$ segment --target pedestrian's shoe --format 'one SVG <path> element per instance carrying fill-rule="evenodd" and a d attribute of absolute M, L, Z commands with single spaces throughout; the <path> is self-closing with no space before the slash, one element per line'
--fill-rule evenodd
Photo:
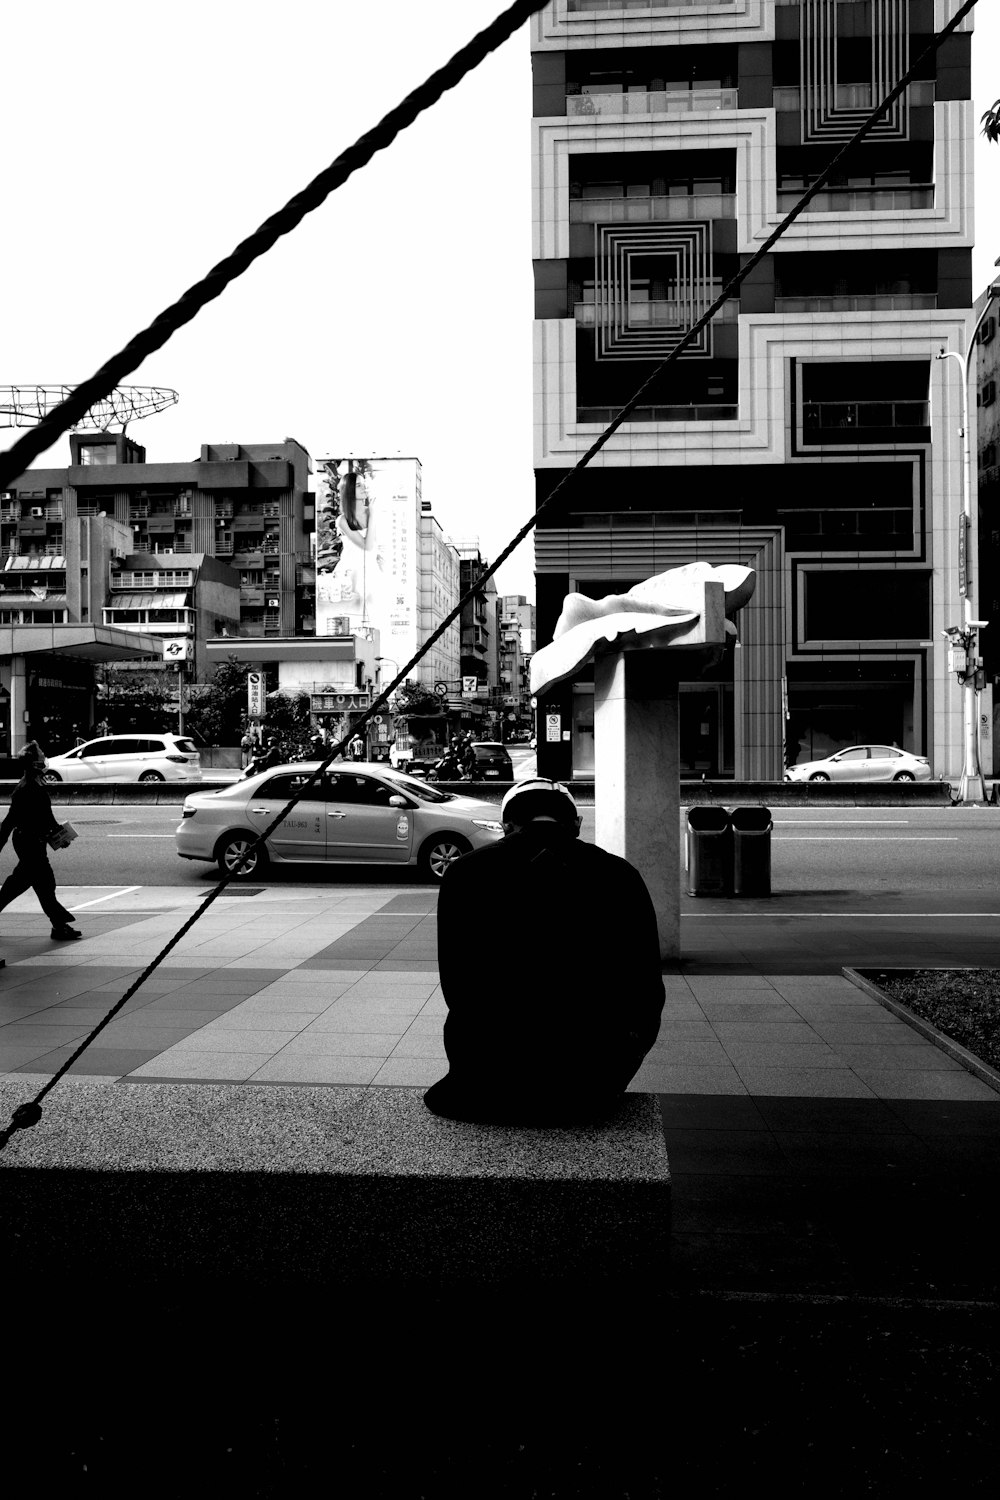
<path fill-rule="evenodd" d="M 50 936 L 54 940 L 71 940 L 82 938 L 82 933 L 67 924 L 56 927 L 52 927 Z"/>

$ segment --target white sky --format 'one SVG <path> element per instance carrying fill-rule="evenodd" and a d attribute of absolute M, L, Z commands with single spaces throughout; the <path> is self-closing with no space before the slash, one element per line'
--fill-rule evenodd
<path fill-rule="evenodd" d="M 0 251 L 0 383 L 75 383 L 84 379 L 504 8 L 505 0 L 176 0 L 21 2 L 0 7 L 5 130 Z M 267 442 L 295 436 L 316 459 L 331 454 L 414 454 L 422 459 L 425 497 L 454 541 L 477 539 L 491 561 L 533 511 L 531 426 L 530 67 L 527 27 L 282 241 L 129 378 L 179 390 L 179 405 L 129 428 L 153 462 L 194 459 L 202 442 Z M 976 294 L 992 279 L 1000 247 L 1000 150 L 977 137 Z M 976 120 L 1000 93 L 1000 0 L 981 0 L 976 10 L 973 88 Z M 534 594 L 531 537 L 497 575 L 500 592 Z M 35 464 L 68 463 L 65 437 Z M 0 448 L 18 435 L 4 428 Z"/>

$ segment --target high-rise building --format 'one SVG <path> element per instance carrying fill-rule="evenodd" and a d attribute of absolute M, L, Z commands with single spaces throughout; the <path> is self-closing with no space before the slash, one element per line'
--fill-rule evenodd
<path fill-rule="evenodd" d="M 420 459 L 400 456 L 328 458 L 320 461 L 326 492 L 321 494 L 316 556 L 318 636 L 377 629 L 386 666 L 401 670 L 455 606 L 459 596 L 459 556 L 433 514 L 431 503 L 423 499 Z M 443 680 L 458 691 L 460 634 L 457 622 L 449 627 L 411 673 L 417 682 L 430 688 Z"/>
<path fill-rule="evenodd" d="M 502 600 L 504 616 L 508 618 L 514 617 L 517 619 L 520 638 L 520 648 L 522 655 L 528 658 L 534 653 L 536 632 L 536 607 L 523 595 L 503 595 Z"/>
<path fill-rule="evenodd" d="M 476 591 L 463 606 L 460 618 L 461 644 L 460 670 L 463 681 L 474 676 L 477 680 L 479 693 L 488 699 L 494 694 L 499 681 L 498 638 L 495 626 L 497 595 L 495 580 L 491 575 L 480 589 L 476 586 L 489 563 L 482 555 L 478 541 L 454 543 L 460 562 L 460 596 L 464 598 Z"/>
<path fill-rule="evenodd" d="M 971 324 L 972 184 L 971 19 L 967 17 L 685 352 L 655 382 L 602 451 L 540 518 L 535 537 L 539 645 L 548 643 L 567 591 L 602 596 L 694 559 L 753 566 L 757 592 L 740 617 L 741 644 L 710 677 L 681 685 L 680 762 L 689 774 L 780 779 L 785 763 L 820 756 L 848 743 L 893 743 L 929 757 L 935 774 L 958 777 L 963 759 L 962 690 L 949 670 L 942 630 L 961 614 L 958 536 L 962 507 L 961 386 L 957 360 L 935 358 L 941 348 L 964 353 Z M 535 477 L 541 503 L 761 244 L 958 7 L 958 0 L 721 0 L 679 4 L 617 0 L 554 0 L 532 20 L 535 309 Z M 539 769 L 559 777 L 592 770 L 593 684 L 582 680 L 547 693 L 538 714 L 559 715 L 559 738 L 539 744 Z"/>

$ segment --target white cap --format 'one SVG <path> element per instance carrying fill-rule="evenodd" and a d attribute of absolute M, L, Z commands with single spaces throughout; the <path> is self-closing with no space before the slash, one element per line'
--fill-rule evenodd
<path fill-rule="evenodd" d="M 535 778 L 520 783 L 507 792 L 502 802 L 500 811 L 501 821 L 506 823 L 521 824 L 537 817 L 550 817 L 561 823 L 576 827 L 579 816 L 578 806 L 569 789 L 562 783 L 542 778 Z"/>

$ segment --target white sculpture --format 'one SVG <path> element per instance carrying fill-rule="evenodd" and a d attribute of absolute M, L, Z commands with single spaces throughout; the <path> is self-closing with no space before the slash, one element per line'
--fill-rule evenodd
<path fill-rule="evenodd" d="M 705 562 L 695 562 L 651 577 L 623 594 L 611 594 L 597 601 L 579 593 L 567 594 L 551 643 L 533 655 L 530 671 L 532 693 L 537 695 L 576 675 L 603 642 L 615 643 L 620 650 L 636 644 L 668 648 L 673 641 L 679 643 L 693 625 L 701 620 L 705 609 L 705 584 L 715 583 L 724 586 L 725 636 L 737 635 L 733 616 L 752 596 L 755 584 L 755 571 L 742 565 L 715 566 Z"/>

